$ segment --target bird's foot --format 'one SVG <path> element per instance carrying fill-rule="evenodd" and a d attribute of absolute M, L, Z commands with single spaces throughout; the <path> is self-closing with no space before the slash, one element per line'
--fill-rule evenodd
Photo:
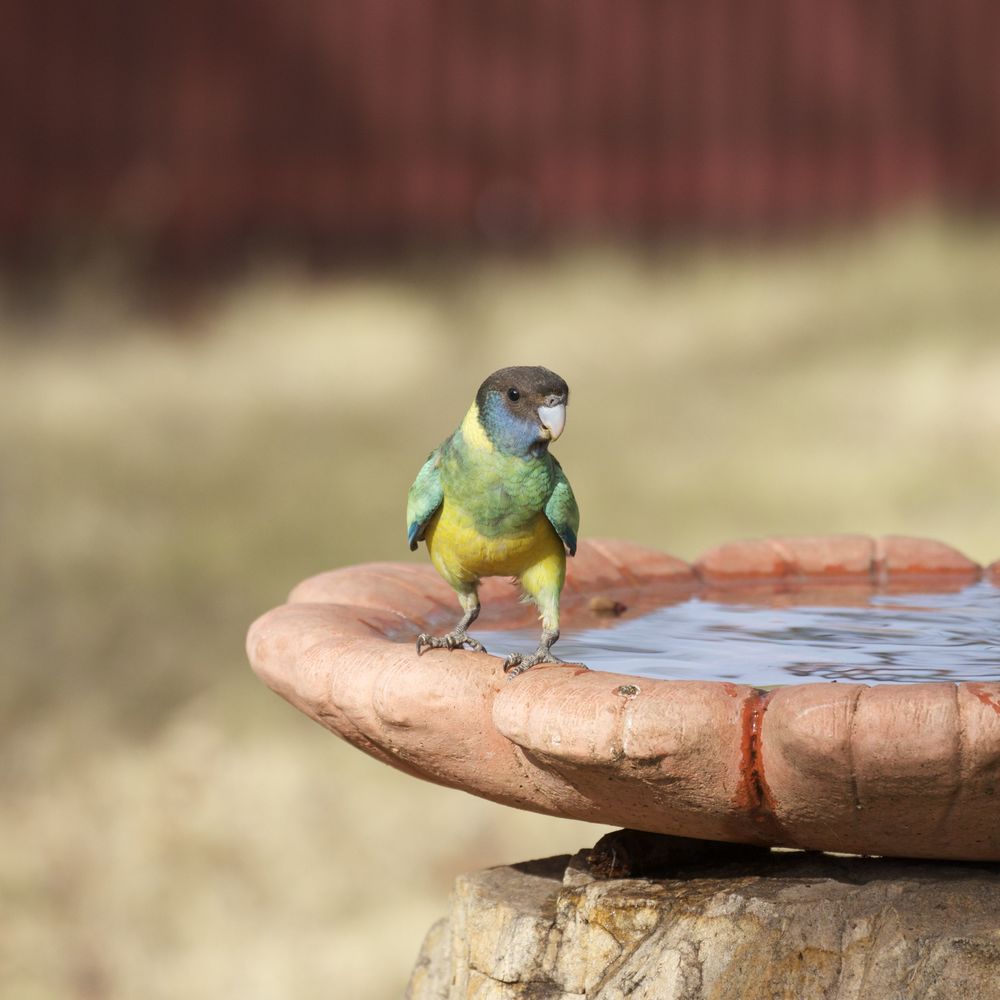
<path fill-rule="evenodd" d="M 417 654 L 421 655 L 427 649 L 441 648 L 450 650 L 468 647 L 473 651 L 485 653 L 486 650 L 482 643 L 468 635 L 464 630 L 456 629 L 442 636 L 434 636 L 424 633 L 418 636 L 416 642 Z"/>
<path fill-rule="evenodd" d="M 533 655 L 527 656 L 517 653 L 510 654 L 505 658 L 503 668 L 509 680 L 517 676 L 535 665 L 542 663 L 560 664 L 566 662 L 553 655 L 547 647 L 540 646 Z"/>

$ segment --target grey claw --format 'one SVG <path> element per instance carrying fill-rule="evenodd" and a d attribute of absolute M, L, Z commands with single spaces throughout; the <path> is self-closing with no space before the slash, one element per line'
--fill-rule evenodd
<path fill-rule="evenodd" d="M 503 665 L 503 669 L 505 673 L 510 673 L 511 671 L 515 671 L 515 675 L 521 671 L 518 668 L 524 659 L 522 655 L 518 653 L 511 653 L 505 659 Z"/>
<path fill-rule="evenodd" d="M 518 676 L 535 665 L 542 663 L 552 663 L 557 664 L 566 662 L 552 655 L 548 650 L 540 650 L 528 657 L 515 653 L 511 654 L 505 659 L 503 668 L 509 679 Z"/>
<path fill-rule="evenodd" d="M 474 651 L 486 653 L 486 650 L 482 643 L 462 632 L 452 632 L 442 636 L 434 636 L 424 633 L 418 636 L 416 642 L 417 655 L 421 655 L 428 649 L 439 648 L 452 650 L 468 646 Z"/>

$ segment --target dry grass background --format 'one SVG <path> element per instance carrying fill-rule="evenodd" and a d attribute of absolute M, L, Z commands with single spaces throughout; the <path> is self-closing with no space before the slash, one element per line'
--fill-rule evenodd
<path fill-rule="evenodd" d="M 532 262 L 405 267 L 320 281 L 275 266 L 225 290 L 180 321 L 152 315 L 114 283 L 92 273 L 63 282 L 30 314 L 4 298 L 0 344 L 0 621 L 2 635 L 0 797 L 0 995 L 25 1000 L 169 998 L 385 998 L 399 995 L 426 928 L 444 909 L 451 878 L 462 870 L 577 848 L 595 840 L 601 829 L 517 812 L 405 778 L 347 748 L 266 691 L 250 674 L 241 649 L 245 626 L 304 576 L 334 565 L 369 559 L 409 559 L 401 522 L 406 488 L 429 449 L 455 426 L 483 375 L 504 364 L 543 363 L 563 373 L 573 388 L 568 431 L 556 448 L 581 500 L 584 533 L 623 536 L 689 557 L 723 539 L 775 532 L 898 532 L 938 536 L 984 561 L 1000 556 L 996 511 L 1000 480 L 1000 234 L 922 219 L 812 246 L 645 256 L 590 249 Z"/>

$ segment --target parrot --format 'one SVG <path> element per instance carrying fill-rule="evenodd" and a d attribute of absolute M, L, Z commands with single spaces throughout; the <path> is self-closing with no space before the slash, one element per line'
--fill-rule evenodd
<path fill-rule="evenodd" d="M 510 678 L 537 664 L 562 662 L 550 650 L 559 637 L 560 596 L 565 581 L 567 553 L 575 556 L 580 514 L 570 483 L 549 447 L 564 431 L 569 392 L 567 383 L 557 374 L 541 366 L 516 366 L 496 370 L 484 380 L 458 429 L 429 455 L 409 490 L 406 515 L 408 540 L 411 551 L 424 541 L 433 566 L 456 593 L 463 615 L 454 629 L 441 637 L 423 633 L 415 640 L 418 655 L 431 648 L 456 649 L 466 647 L 485 654 L 485 646 L 466 632 L 480 614 L 478 590 L 482 577 L 509 576 L 519 582 L 524 598 L 537 605 L 543 629 L 537 649 L 532 655 L 509 654 L 503 668 Z"/>

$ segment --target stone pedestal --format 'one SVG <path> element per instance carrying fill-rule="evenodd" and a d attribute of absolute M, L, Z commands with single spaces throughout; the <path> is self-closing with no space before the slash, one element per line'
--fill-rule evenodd
<path fill-rule="evenodd" d="M 585 853 L 496 868 L 459 877 L 448 916 L 429 931 L 408 990 L 408 1000 L 709 1000 L 900 1000 L 904 998 L 982 1000 L 1000 999 L 1000 866 L 991 864 L 914 862 L 775 851 L 750 859 L 715 860 L 705 856 L 665 867 L 663 877 L 596 878 Z"/>

